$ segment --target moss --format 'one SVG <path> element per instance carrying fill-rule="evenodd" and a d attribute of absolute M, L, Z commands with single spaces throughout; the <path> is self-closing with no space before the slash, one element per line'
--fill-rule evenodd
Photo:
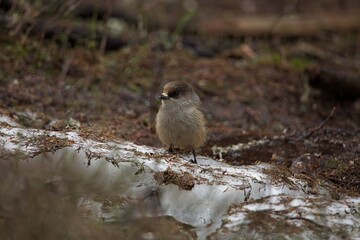
<path fill-rule="evenodd" d="M 283 60 L 280 54 L 276 53 L 272 53 L 272 54 L 261 55 L 254 59 L 252 63 L 257 65 L 258 64 L 264 64 L 266 65 L 270 64 L 272 65 L 279 66 L 281 65 Z"/>
<path fill-rule="evenodd" d="M 293 66 L 296 70 L 300 70 L 301 71 L 309 67 L 313 64 L 313 61 L 307 58 L 295 57 L 297 58 L 292 58 L 290 61 L 292 68 Z"/>
<path fill-rule="evenodd" d="M 330 169 L 335 169 L 340 168 L 342 164 L 340 160 L 336 158 L 331 158 L 327 159 L 327 161 L 324 161 L 324 168 L 329 170 Z"/>

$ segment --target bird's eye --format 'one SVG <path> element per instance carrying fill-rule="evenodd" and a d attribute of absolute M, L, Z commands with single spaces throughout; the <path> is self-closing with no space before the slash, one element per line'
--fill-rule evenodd
<path fill-rule="evenodd" d="M 172 92 L 171 96 L 172 94 L 172 97 L 177 97 L 179 95 L 179 91 L 178 90 L 174 90 L 176 91 Z"/>

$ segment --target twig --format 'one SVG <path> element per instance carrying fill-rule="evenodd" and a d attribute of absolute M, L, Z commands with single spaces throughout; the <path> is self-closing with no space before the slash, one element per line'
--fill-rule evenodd
<path fill-rule="evenodd" d="M 73 58 L 73 54 L 71 53 L 66 57 L 62 66 L 62 68 L 60 74 L 57 79 L 56 98 L 57 99 L 59 104 L 62 104 L 64 100 L 62 93 L 63 93 L 63 88 L 65 84 L 65 79 L 69 71 L 70 66 Z"/>
<path fill-rule="evenodd" d="M 306 221 L 313 224 L 318 227 L 320 228 L 324 228 L 326 227 L 317 223 L 312 220 L 306 218 L 300 217 L 289 217 L 286 219 L 293 220 L 301 220 Z"/>
<path fill-rule="evenodd" d="M 105 53 L 106 47 L 108 40 L 108 30 L 109 32 L 108 25 L 108 20 L 110 19 L 112 12 L 111 5 L 110 7 L 109 2 L 105 2 L 107 3 L 105 7 L 106 7 L 106 11 L 104 16 L 105 26 L 104 30 L 103 30 L 101 38 L 99 47 L 101 55 L 103 55 Z"/>
<path fill-rule="evenodd" d="M 336 107 L 333 107 L 332 111 L 330 113 L 326 118 L 325 120 L 321 122 L 318 126 L 314 128 L 304 135 L 302 138 L 307 138 L 311 136 L 317 131 L 321 129 L 329 120 L 333 115 L 336 109 Z M 301 137 L 300 137 L 296 140 L 300 140 Z"/>

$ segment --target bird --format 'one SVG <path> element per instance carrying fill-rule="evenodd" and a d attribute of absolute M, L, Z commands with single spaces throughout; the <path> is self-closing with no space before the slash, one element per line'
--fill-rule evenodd
<path fill-rule="evenodd" d="M 170 152 L 173 152 L 175 146 L 184 150 L 191 150 L 193 155 L 192 163 L 197 163 L 196 154 L 195 150 L 205 144 L 206 136 L 206 121 L 201 108 L 201 103 L 200 99 L 190 84 L 183 81 L 171 81 L 163 86 L 161 95 L 157 97 L 162 100 L 156 118 L 156 131 L 160 140 Z"/>

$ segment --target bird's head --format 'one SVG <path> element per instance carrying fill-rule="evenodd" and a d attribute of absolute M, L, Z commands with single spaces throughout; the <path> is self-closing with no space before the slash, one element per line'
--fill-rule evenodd
<path fill-rule="evenodd" d="M 191 85 L 186 82 L 180 81 L 173 81 L 164 85 L 161 95 L 157 97 L 162 100 L 163 104 L 167 102 L 178 103 L 192 103 L 196 105 L 200 105 L 200 100 Z"/>

